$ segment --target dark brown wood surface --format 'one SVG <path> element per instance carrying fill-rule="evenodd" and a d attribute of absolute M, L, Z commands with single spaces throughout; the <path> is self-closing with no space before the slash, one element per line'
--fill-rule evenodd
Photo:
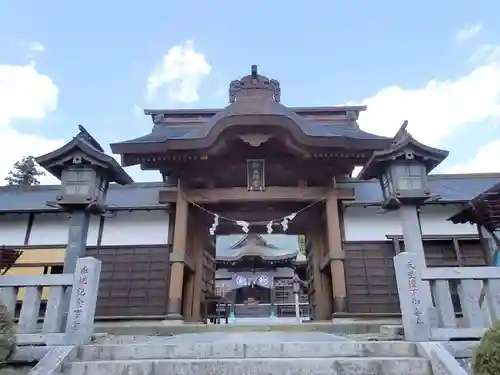
<path fill-rule="evenodd" d="M 369 313 L 388 314 L 400 312 L 393 262 L 393 258 L 395 254 L 394 244 L 390 241 L 372 242 L 344 242 L 346 283 L 347 287 L 348 313 Z M 454 241 L 452 237 L 435 240 L 424 241 L 427 263 L 428 267 L 467 266 L 487 266 L 485 254 L 478 239 L 463 239 Z M 399 242 L 399 248 L 404 252 L 404 242 Z"/>
<path fill-rule="evenodd" d="M 102 261 L 102 267 L 99 292 L 98 296 L 96 316 L 101 317 L 159 316 L 167 313 L 168 288 L 166 275 L 169 271 L 169 246 L 160 246 L 130 246 L 91 248 L 87 249 L 87 255 L 95 257 Z"/>

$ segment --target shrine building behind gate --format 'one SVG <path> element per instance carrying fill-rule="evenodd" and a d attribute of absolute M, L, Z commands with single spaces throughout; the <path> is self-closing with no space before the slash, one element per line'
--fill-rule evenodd
<path fill-rule="evenodd" d="M 111 145 L 112 152 L 120 155 L 124 166 L 140 165 L 142 169 L 160 171 L 163 183 L 137 183 L 126 186 L 111 186 L 107 198 L 108 212 L 92 219 L 86 253 L 103 261 L 97 316 L 109 318 L 143 318 L 200 320 L 202 299 L 217 292 L 216 284 L 223 284 L 232 277 L 229 273 L 239 272 L 238 261 L 242 259 L 216 248 L 216 236 L 240 234 L 242 241 L 259 241 L 259 251 L 247 253 L 246 269 L 256 262 L 270 273 L 281 267 L 299 270 L 307 286 L 305 294 L 313 318 L 320 320 L 347 315 L 387 315 L 400 313 L 392 257 L 403 249 L 401 225 L 396 212 L 381 210 L 382 193 L 378 181 L 360 181 L 352 176 L 354 168 L 366 164 L 374 152 L 390 147 L 392 139 L 365 132 L 358 126 L 357 119 L 364 106 L 293 108 L 281 104 L 281 83 L 260 75 L 253 66 L 251 74 L 230 83 L 228 107 L 221 109 L 171 110 L 147 110 L 153 121 L 152 133 Z M 37 186 L 26 190 L 9 187 L 0 188 L 0 245 L 22 251 L 8 273 L 51 272 L 61 264 L 68 230 L 68 214 L 45 204 L 57 195 L 57 186 Z M 464 266 L 489 264 L 491 258 L 475 227 L 468 224 L 453 224 L 447 220 L 469 200 L 499 181 L 500 175 L 430 175 L 429 184 L 433 198 L 420 208 L 420 220 L 428 266 Z M 294 249 L 275 249 L 266 242 L 268 233 L 306 236 L 306 257 L 300 266 L 290 254 Z"/>

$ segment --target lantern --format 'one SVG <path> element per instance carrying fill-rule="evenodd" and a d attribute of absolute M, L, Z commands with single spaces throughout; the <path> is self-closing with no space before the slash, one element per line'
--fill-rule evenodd
<path fill-rule="evenodd" d="M 79 126 L 80 133 L 72 140 L 60 148 L 48 154 L 39 157 L 35 160 L 50 173 L 61 180 L 60 192 L 56 198 L 56 202 L 60 207 L 68 209 L 88 209 L 95 213 L 102 213 L 105 209 L 105 200 L 108 187 L 110 182 L 115 182 L 122 185 L 134 182 L 113 157 L 106 155 L 100 145 L 83 127 Z"/>
<path fill-rule="evenodd" d="M 79 167 L 73 167 L 63 170 L 61 174 L 61 190 L 60 194 L 57 198 L 57 202 L 64 204 L 85 204 L 91 202 L 102 204 L 104 203 L 107 190 L 109 183 L 106 175 L 103 170 L 84 165 Z"/>
<path fill-rule="evenodd" d="M 406 162 L 396 162 L 393 164 L 389 164 L 379 177 L 384 199 L 388 199 L 389 197 L 408 198 L 420 198 L 428 196 L 430 192 L 427 187 L 427 172 L 424 164 L 415 160 L 410 160 Z"/>
<path fill-rule="evenodd" d="M 430 197 L 431 192 L 427 184 L 427 174 L 447 157 L 448 151 L 432 148 L 416 141 L 406 130 L 407 123 L 406 120 L 387 149 L 375 151 L 370 159 L 359 175 L 360 179 L 370 179 L 377 178 L 381 186 L 383 198 L 383 206 L 387 209 L 397 209 L 403 203 L 418 204 Z"/>

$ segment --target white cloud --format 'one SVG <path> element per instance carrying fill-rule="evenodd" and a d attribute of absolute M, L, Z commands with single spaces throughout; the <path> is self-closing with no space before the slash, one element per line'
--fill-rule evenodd
<path fill-rule="evenodd" d="M 500 117 L 500 64 L 495 61 L 487 61 L 467 74 L 452 80 L 431 80 L 420 88 L 408 89 L 398 86 L 392 86 L 384 88 L 372 97 L 363 101 L 368 107 L 367 111 L 360 116 L 360 125 L 367 131 L 392 137 L 405 119 L 409 121 L 409 130 L 414 137 L 420 141 L 430 145 L 441 146 L 440 142 L 446 137 L 463 127 L 494 117 Z"/>
<path fill-rule="evenodd" d="M 2 154 L 0 161 L 0 184 L 5 184 L 4 179 L 13 164 L 24 156 L 30 155 L 37 156 L 51 151 L 56 148 L 61 146 L 64 142 L 58 139 L 49 139 L 43 136 L 23 133 L 17 130 L 14 125 L 16 120 L 38 120 L 42 119 L 57 108 L 58 96 L 58 88 L 49 77 L 38 72 L 34 64 L 24 66 L 0 65 L 0 147 Z M 41 177 L 42 183 L 53 183 L 57 180 L 50 176 Z"/>
<path fill-rule="evenodd" d="M 52 81 L 50 77 L 40 74 L 36 69 L 35 65 L 32 63 L 25 66 L 0 65 L 0 103 L 2 104 L 0 108 L 0 128 L 4 126 L 8 126 L 13 119 L 41 119 L 45 117 L 47 113 L 55 110 L 57 106 L 58 94 L 58 89 Z"/>
<path fill-rule="evenodd" d="M 475 64 L 479 63 L 483 61 L 489 63 L 491 63 L 500 61 L 500 46 L 492 44 L 484 44 L 476 48 L 469 59 L 469 62 Z"/>
<path fill-rule="evenodd" d="M 161 63 L 155 67 L 148 80 L 147 86 L 148 98 L 152 99 L 158 96 L 159 93 L 164 92 L 169 100 L 176 102 L 187 103 L 191 103 L 197 101 L 199 97 L 198 91 L 204 78 L 211 72 L 211 65 L 206 61 L 205 55 L 195 50 L 193 41 L 186 41 L 184 43 L 171 47 L 163 57 Z"/>
<path fill-rule="evenodd" d="M 498 162 L 500 159 L 500 139 L 495 139 L 480 148 L 474 157 L 468 161 L 461 164 L 454 165 L 445 172 L 447 173 L 483 173 L 500 172 L 500 165 Z"/>
<path fill-rule="evenodd" d="M 45 47 L 41 43 L 34 41 L 35 42 L 31 42 L 29 46 L 30 51 L 35 52 L 43 52 L 45 51 Z"/>
<path fill-rule="evenodd" d="M 142 117 L 144 116 L 144 112 L 142 108 L 136 104 L 134 104 L 133 108 L 133 112 L 134 116 L 138 117 Z"/>
<path fill-rule="evenodd" d="M 480 24 L 468 24 L 470 25 L 466 25 L 460 29 L 459 29 L 455 35 L 455 39 L 459 42 L 464 42 L 472 39 L 478 35 L 481 31 L 482 29 L 482 25 Z"/>
<path fill-rule="evenodd" d="M 409 120 L 409 131 L 415 138 L 424 143 L 439 147 L 447 148 L 443 141 L 447 137 L 468 126 L 476 126 L 486 120 L 500 121 L 500 45 L 482 45 L 476 51 L 474 59 L 475 66 L 466 74 L 453 79 L 443 80 L 433 79 L 420 87 L 412 88 L 404 88 L 400 86 L 385 87 L 373 96 L 362 101 L 368 106 L 367 112 L 361 114 L 359 122 L 362 128 L 367 131 L 386 136 L 393 136 L 404 120 Z M 450 167 L 446 172 L 451 173 L 478 172 L 500 172 L 500 167 L 497 162 L 500 158 L 500 138 L 483 146 L 470 161 Z M 451 149 L 451 159 L 455 155 L 460 153 L 460 149 Z"/>

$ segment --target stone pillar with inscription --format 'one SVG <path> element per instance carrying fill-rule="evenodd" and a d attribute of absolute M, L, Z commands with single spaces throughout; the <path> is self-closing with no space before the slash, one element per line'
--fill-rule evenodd
<path fill-rule="evenodd" d="M 328 244 L 328 248 L 330 260 L 330 266 L 332 281 L 333 313 L 345 312 L 347 308 L 345 272 L 344 265 L 344 252 L 342 246 L 338 206 L 338 196 L 333 192 L 328 198 L 326 202 L 326 213 Z"/>
<path fill-rule="evenodd" d="M 83 257 L 78 259 L 76 265 L 67 321 L 66 322 L 66 331 L 65 343 L 68 345 L 82 345 L 90 342 L 94 327 L 94 322 L 101 268 L 101 261 L 91 257 Z"/>
<path fill-rule="evenodd" d="M 405 204 L 400 207 L 399 211 L 401 222 L 405 251 L 414 255 L 413 263 L 418 263 L 418 267 L 421 269 L 426 269 L 426 261 L 421 229 L 420 219 L 417 206 L 412 204 Z M 422 280 L 420 283 L 420 299 L 428 308 L 429 320 L 433 325 L 437 324 L 437 315 L 433 305 L 431 289 L 429 281 Z"/>
<path fill-rule="evenodd" d="M 394 257 L 394 264 L 397 284 L 404 331 L 405 339 L 409 341 L 428 341 L 430 337 L 431 318 L 427 307 L 425 286 L 423 285 L 422 274 L 423 267 L 419 255 L 413 253 L 403 252 Z"/>
<path fill-rule="evenodd" d="M 166 320 L 183 320 L 182 311 L 183 284 L 184 274 L 184 264 L 186 251 L 188 224 L 188 218 L 189 204 L 185 196 L 182 181 L 179 179 L 176 205 L 175 210 L 175 217 L 173 243 L 172 253 L 170 257 L 171 261 L 169 291 Z"/>

